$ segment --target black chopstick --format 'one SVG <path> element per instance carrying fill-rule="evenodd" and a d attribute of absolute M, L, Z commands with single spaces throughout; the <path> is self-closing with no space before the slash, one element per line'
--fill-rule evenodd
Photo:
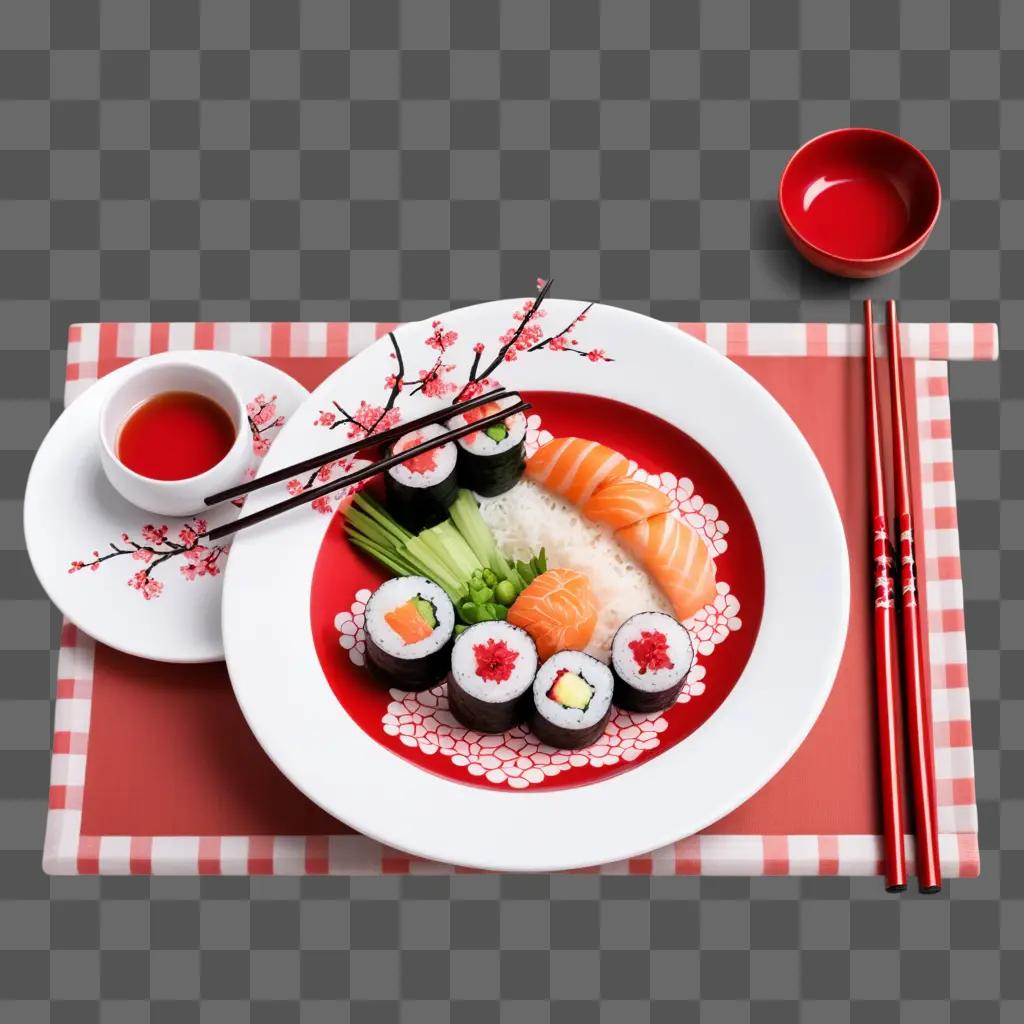
<path fill-rule="evenodd" d="M 503 386 L 460 403 L 434 410 L 408 422 L 378 433 L 366 436 L 335 449 L 322 453 L 255 479 L 246 481 L 205 498 L 205 505 L 211 506 L 227 501 L 291 478 L 306 471 L 318 469 L 322 466 L 357 453 L 367 448 L 392 443 L 411 431 L 449 419 L 463 412 L 518 392 L 512 392 Z"/>
<path fill-rule="evenodd" d="M 404 451 L 396 453 L 356 471 L 312 489 L 302 492 L 283 501 L 209 531 L 205 536 L 207 540 L 213 542 L 317 499 L 344 487 L 359 483 L 425 452 L 457 439 L 532 408 L 532 403 L 521 401 L 513 406 L 447 432 Z M 406 424 L 403 433 L 408 432 L 410 424 Z"/>

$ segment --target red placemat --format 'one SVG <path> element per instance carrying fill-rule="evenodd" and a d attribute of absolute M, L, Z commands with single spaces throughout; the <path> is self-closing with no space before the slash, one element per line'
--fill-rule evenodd
<path fill-rule="evenodd" d="M 52 872 L 376 872 L 453 870 L 389 850 L 330 817 L 293 789 L 260 749 L 240 714 L 224 666 L 175 666 L 143 661 L 95 644 L 69 625 L 62 650 L 45 866 Z M 875 873 L 880 854 L 870 624 L 871 593 L 868 544 L 862 364 L 854 359 L 857 329 L 839 325 L 735 325 L 681 325 L 724 350 L 775 395 L 810 441 L 831 483 L 847 532 L 851 561 L 851 615 L 847 646 L 832 694 L 806 741 L 782 771 L 752 799 L 703 833 L 642 857 L 594 870 L 671 873 Z M 950 877 L 978 873 L 977 831 L 945 362 L 917 361 L 909 406 L 917 520 L 925 524 L 923 613 L 929 625 L 943 868 Z M 312 388 L 351 353 L 393 325 L 131 325 L 83 325 L 72 329 L 68 376 L 74 391 L 129 358 L 191 339 L 200 348 L 206 341 L 267 359 Z M 994 357 L 996 335 L 991 325 L 911 325 L 907 332 L 911 353 Z"/>

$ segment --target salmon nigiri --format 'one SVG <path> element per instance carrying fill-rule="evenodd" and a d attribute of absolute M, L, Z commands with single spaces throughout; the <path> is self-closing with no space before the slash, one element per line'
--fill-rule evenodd
<path fill-rule="evenodd" d="M 615 531 L 645 519 L 670 511 L 672 504 L 671 500 L 665 493 L 646 483 L 628 478 L 620 478 L 600 486 L 582 507 L 581 512 L 590 521 L 608 526 Z"/>
<path fill-rule="evenodd" d="M 637 522 L 616 532 L 616 540 L 641 563 L 670 601 L 678 619 L 685 620 L 709 603 L 714 601 L 716 592 L 714 563 L 703 540 L 691 527 L 670 514 L 664 513 Z"/>
<path fill-rule="evenodd" d="M 573 504 L 582 504 L 603 484 L 627 475 L 629 462 L 622 454 L 595 441 L 572 437 L 554 439 L 543 446 L 527 461 L 526 475 L 549 490 L 564 497 Z"/>
<path fill-rule="evenodd" d="M 507 621 L 526 630 L 534 640 L 542 660 L 561 650 L 582 650 L 589 643 L 597 621 L 598 614 L 596 602 L 588 579 L 584 574 L 568 569 L 552 569 L 535 578 L 520 594 L 507 613 Z"/>

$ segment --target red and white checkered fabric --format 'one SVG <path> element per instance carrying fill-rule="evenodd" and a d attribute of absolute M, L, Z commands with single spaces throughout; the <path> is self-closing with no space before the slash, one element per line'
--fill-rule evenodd
<path fill-rule="evenodd" d="M 998 335 L 994 324 L 903 324 L 905 354 L 915 359 L 923 506 L 925 511 L 924 549 L 942 869 L 947 877 L 975 877 L 980 867 L 961 574 L 946 363 L 947 359 L 995 359 Z M 60 651 L 49 806 L 43 864 L 50 873 L 171 874 L 434 874 L 465 870 L 411 857 L 362 836 L 82 836 L 81 825 L 91 703 L 94 641 L 66 623 Z M 167 350 L 218 349 L 247 355 L 324 357 L 342 362 L 394 327 L 391 323 L 316 323 L 80 324 L 70 328 L 65 402 L 69 402 L 120 361 Z M 697 835 L 637 858 L 586 869 L 605 874 L 809 875 L 870 875 L 882 872 L 882 838 L 874 835 Z M 677 325 L 727 355 L 860 356 L 865 348 L 860 325 L 707 323 Z M 907 838 L 908 857 L 913 860 L 913 839 Z"/>

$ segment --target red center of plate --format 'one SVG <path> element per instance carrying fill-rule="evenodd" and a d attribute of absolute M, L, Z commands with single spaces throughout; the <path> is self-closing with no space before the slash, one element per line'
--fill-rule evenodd
<path fill-rule="evenodd" d="M 416 742 L 417 713 L 403 710 L 401 727 L 386 732 L 383 721 L 396 698 L 349 658 L 349 652 L 341 647 L 335 621 L 338 613 L 349 610 L 359 589 L 373 590 L 385 578 L 378 566 L 362 557 L 346 540 L 338 514 L 326 532 L 314 569 L 310 607 L 313 642 L 328 685 L 348 714 L 374 740 L 421 768 L 466 784 L 508 792 L 529 792 L 539 789 L 589 784 L 657 756 L 687 737 L 716 711 L 738 680 L 748 660 L 760 626 L 764 596 L 763 558 L 754 523 L 739 491 L 713 455 L 671 424 L 650 414 L 615 401 L 599 397 L 540 391 L 525 393 L 546 430 L 555 436 L 575 435 L 594 439 L 622 452 L 650 473 L 670 473 L 693 482 L 693 492 L 717 506 L 719 516 L 729 524 L 727 550 L 716 557 L 718 579 L 727 581 L 741 603 L 742 626 L 707 658 L 704 692 L 685 703 L 678 703 L 663 714 L 664 724 L 655 744 L 631 759 L 598 765 L 586 761 L 518 791 L 468 772 L 465 763 Z"/>

